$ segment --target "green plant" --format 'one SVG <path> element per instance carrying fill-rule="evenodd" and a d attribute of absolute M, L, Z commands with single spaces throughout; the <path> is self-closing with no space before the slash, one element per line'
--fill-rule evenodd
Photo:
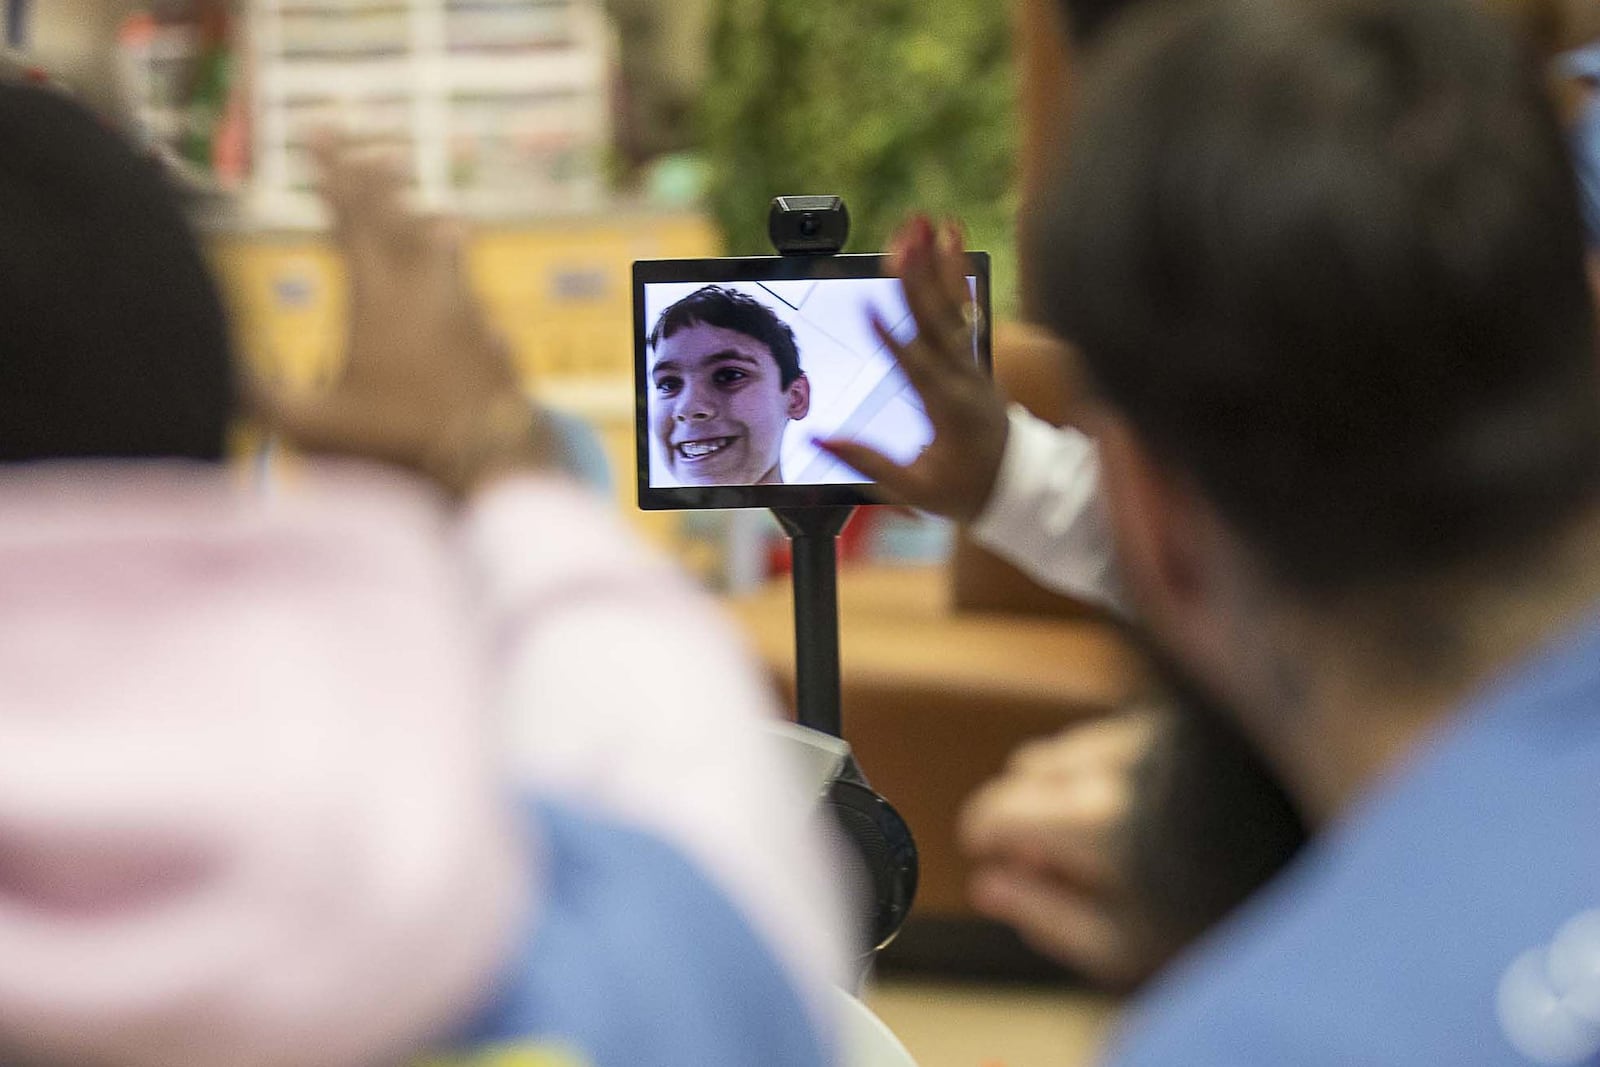
<path fill-rule="evenodd" d="M 835 193 L 846 197 L 853 219 L 851 250 L 880 250 L 898 225 L 912 212 L 959 216 L 967 226 L 971 246 L 994 252 L 997 300 L 1013 306 L 1016 127 L 1009 5 L 991 0 L 716 0 L 710 71 L 701 106 L 702 134 L 711 165 L 710 206 L 734 255 L 770 252 L 765 226 L 767 201 L 780 194 Z"/>

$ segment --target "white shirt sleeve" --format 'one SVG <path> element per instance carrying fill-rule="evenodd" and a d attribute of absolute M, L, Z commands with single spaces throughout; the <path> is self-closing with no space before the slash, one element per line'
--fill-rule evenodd
<path fill-rule="evenodd" d="M 1112 538 L 1101 495 L 1099 455 L 1093 440 L 1073 428 L 1056 428 L 1014 404 L 1010 412 L 1008 438 L 997 481 L 986 508 L 970 529 L 975 539 L 1046 587 L 1126 613 L 1124 595 L 1117 577 Z"/>

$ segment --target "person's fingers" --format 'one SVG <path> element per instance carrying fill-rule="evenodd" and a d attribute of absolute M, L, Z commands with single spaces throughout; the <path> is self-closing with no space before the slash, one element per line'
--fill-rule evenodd
<path fill-rule="evenodd" d="M 889 273 L 896 277 L 903 277 L 906 253 L 912 238 L 912 233 L 917 221 L 914 217 L 904 221 L 891 237 L 887 247 Z"/>
<path fill-rule="evenodd" d="M 938 244 L 938 236 L 931 222 L 924 217 L 918 217 L 911 226 L 901 261 L 900 275 L 908 305 L 920 331 L 934 341 L 942 341 L 957 323 L 958 311 L 948 298 L 941 283 Z"/>
<path fill-rule="evenodd" d="M 1045 772 L 1059 761 L 1059 753 L 1066 739 L 1071 736 L 1074 728 L 1069 727 L 1067 731 L 1053 737 L 1033 739 L 1023 743 L 1011 753 L 1006 762 L 1006 774 L 1013 775 Z"/>
<path fill-rule="evenodd" d="M 532 376 L 519 371 L 515 351 L 510 341 L 478 313 L 474 304 L 471 313 L 475 315 L 473 333 L 478 340 L 475 350 L 480 353 L 484 376 L 490 386 L 501 391 L 527 391 Z"/>
<path fill-rule="evenodd" d="M 470 303 L 476 300 L 468 259 L 469 232 L 465 224 L 458 218 L 451 216 L 438 216 L 427 220 L 426 233 L 429 245 L 434 252 L 436 268 L 443 273 L 442 281 L 446 282 L 458 297 Z"/>
<path fill-rule="evenodd" d="M 1071 725 L 1055 736 L 1029 741 L 1015 751 L 1006 765 L 1008 773 L 1053 776 L 1066 776 L 1094 771 L 1128 774 L 1144 755 L 1153 740 L 1154 724 L 1150 716 L 1141 712 L 1124 712 Z"/>
<path fill-rule="evenodd" d="M 1131 767 L 1145 756 L 1155 742 L 1159 727 L 1160 715 L 1149 707 L 1139 707 L 1085 723 L 1081 731 L 1081 753 L 1086 758 L 1097 758 Z"/>
<path fill-rule="evenodd" d="M 840 460 L 873 482 L 876 488 L 872 495 L 882 503 L 906 505 L 914 505 L 917 481 L 910 468 L 902 466 L 883 454 L 862 443 L 839 439 L 813 439 L 818 448 Z"/>
<path fill-rule="evenodd" d="M 331 451 L 334 442 L 345 437 L 344 428 L 338 423 L 342 412 L 336 404 L 323 397 L 303 397 L 258 383 L 250 398 L 253 413 L 264 426 L 295 447 L 314 452 Z"/>
<path fill-rule="evenodd" d="M 336 235 L 347 236 L 352 225 L 359 223 L 370 203 L 362 194 L 363 169 L 356 159 L 356 148 L 344 135 L 328 134 L 315 143 L 313 153 L 317 168 L 318 191 L 329 209 L 331 226 Z"/>
<path fill-rule="evenodd" d="M 941 427 L 948 407 L 950 388 L 949 371 L 930 346 L 919 337 L 909 342 L 901 342 L 875 309 L 869 313 L 870 325 L 879 340 L 890 353 L 920 397 L 936 430 Z"/>
<path fill-rule="evenodd" d="M 940 230 L 938 265 L 943 288 L 947 299 L 960 308 L 971 304 L 973 297 L 968 281 L 964 231 L 957 220 L 948 220 Z"/>
<path fill-rule="evenodd" d="M 965 851 L 971 856 L 1002 859 L 1052 871 L 1083 886 L 1113 889 L 1124 881 L 1117 854 L 1128 816 L 1127 798 L 1119 781 L 1100 776 L 1091 776 L 1065 783 L 1032 779 L 1003 779 L 979 791 L 963 811 L 957 833 Z"/>
<path fill-rule="evenodd" d="M 1130 960 L 1127 934 L 1118 919 L 1099 898 L 1077 892 L 1049 878 L 1003 868 L 980 869 L 969 884 L 969 898 L 978 913 L 1012 926 L 1033 948 L 1058 961 L 1086 971 L 1103 982 L 1120 983 L 1138 968 L 1138 961 Z"/>
<path fill-rule="evenodd" d="M 396 231 L 406 214 L 402 202 L 405 179 L 399 167 L 385 156 L 368 150 L 359 150 L 342 140 L 334 143 L 323 158 L 321 190 L 330 210 L 333 233 L 342 250 L 350 259 L 352 272 L 358 276 L 384 263 L 394 252 Z"/>
<path fill-rule="evenodd" d="M 255 420 L 267 432 L 278 432 L 283 420 L 280 397 L 284 387 L 263 377 L 257 372 L 246 370 L 241 373 L 237 386 L 241 416 Z"/>
<path fill-rule="evenodd" d="M 391 267 L 400 272 L 395 278 L 404 282 L 403 297 L 414 312 L 431 316 L 472 315 L 476 309 L 476 300 L 466 266 L 465 235 L 461 225 L 451 217 L 414 215 L 402 207 L 385 224 L 385 254 Z"/>
<path fill-rule="evenodd" d="M 343 173 L 338 168 L 339 158 L 346 149 L 344 134 L 336 129 L 328 127 L 320 127 L 312 133 L 308 146 L 315 173 L 317 191 L 330 210 L 330 224 L 337 229 L 341 216 L 340 210 L 348 196 L 342 186 Z"/>
<path fill-rule="evenodd" d="M 1005 858 L 1039 867 L 1060 866 L 1082 875 L 1098 874 L 1104 865 L 1096 856 L 1106 840 L 1103 810 L 1088 811 L 1074 806 L 1072 799 L 1062 795 L 1060 790 L 1042 790 L 1034 782 L 1002 781 L 980 790 L 964 809 L 957 829 L 964 851 L 975 857 Z"/>
<path fill-rule="evenodd" d="M 951 300 L 942 279 L 938 238 L 927 219 L 919 219 L 904 257 L 901 279 L 907 303 L 917 324 L 920 339 L 945 367 L 972 368 L 971 347 L 972 327 L 963 313 L 964 300 Z"/>
<path fill-rule="evenodd" d="M 406 179 L 402 178 L 385 201 L 381 232 L 395 261 L 408 267 L 417 266 L 430 272 L 429 281 L 447 280 L 452 290 L 456 288 L 457 249 L 455 237 L 458 231 L 453 219 L 447 216 L 422 211 L 412 203 Z"/>
<path fill-rule="evenodd" d="M 410 267 L 429 253 L 429 224 L 408 202 L 409 180 L 398 159 L 385 152 L 369 152 L 356 157 L 353 162 L 355 193 L 362 204 L 358 218 L 363 228 L 362 236 L 370 238 L 376 251 L 387 258 L 387 265 Z"/>
<path fill-rule="evenodd" d="M 1047 779 L 1064 778 L 1114 769 L 1120 772 L 1126 769 L 1127 764 L 1092 737 L 1068 736 L 1019 749 L 1007 763 L 1007 774 Z"/>
<path fill-rule="evenodd" d="M 982 320 L 983 311 L 976 301 L 975 293 L 968 280 L 968 268 L 964 232 L 959 223 L 953 220 L 947 223 L 942 233 L 940 263 L 940 272 L 947 298 L 958 308 L 963 327 L 953 335 L 952 352 L 957 353 L 974 369 L 978 367 L 977 342 L 980 332 L 984 327 Z"/>
<path fill-rule="evenodd" d="M 304 452 L 356 455 L 388 462 L 413 463 L 421 457 L 414 455 L 419 437 L 414 410 L 398 411 L 392 405 L 340 395 L 299 395 L 278 391 L 257 398 L 257 413 L 264 425 Z"/>

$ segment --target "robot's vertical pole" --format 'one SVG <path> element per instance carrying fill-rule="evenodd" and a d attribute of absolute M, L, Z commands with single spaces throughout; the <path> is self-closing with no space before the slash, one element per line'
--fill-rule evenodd
<path fill-rule="evenodd" d="M 837 539 L 855 510 L 851 506 L 773 510 L 791 541 L 793 593 L 796 637 L 797 714 L 800 724 L 835 737 L 842 737 L 839 617 L 837 590 Z"/>

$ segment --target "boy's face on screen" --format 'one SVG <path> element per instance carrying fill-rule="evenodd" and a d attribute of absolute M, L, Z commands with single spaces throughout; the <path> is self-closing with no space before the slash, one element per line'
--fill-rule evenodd
<path fill-rule="evenodd" d="M 803 375 L 784 388 L 779 367 L 767 344 L 739 332 L 705 324 L 694 324 L 659 342 L 651 375 L 654 431 L 673 477 L 682 485 L 753 485 L 781 481 L 778 458 L 787 422 L 805 418 L 810 408 L 809 383 Z"/>

